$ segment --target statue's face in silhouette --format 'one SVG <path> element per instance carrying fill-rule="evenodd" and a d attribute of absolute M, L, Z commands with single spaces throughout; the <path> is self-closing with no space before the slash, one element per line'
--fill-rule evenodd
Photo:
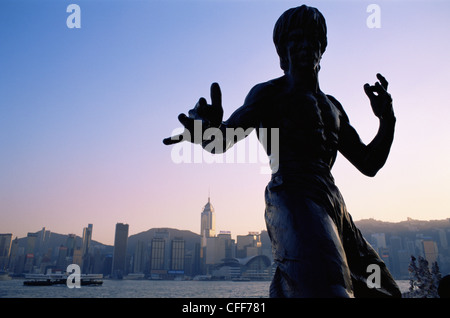
<path fill-rule="evenodd" d="M 280 58 L 280 66 L 285 73 L 302 73 L 314 71 L 317 74 L 321 57 L 327 46 L 327 31 L 325 19 L 317 9 L 303 5 L 299 7 L 292 8 L 283 13 L 277 21 L 274 28 L 273 39 L 277 52 Z"/>
<path fill-rule="evenodd" d="M 321 42 L 316 34 L 310 32 L 306 32 L 300 27 L 289 32 L 286 43 L 286 51 L 290 74 L 291 73 L 310 71 L 318 71 L 321 58 L 322 57 Z"/>

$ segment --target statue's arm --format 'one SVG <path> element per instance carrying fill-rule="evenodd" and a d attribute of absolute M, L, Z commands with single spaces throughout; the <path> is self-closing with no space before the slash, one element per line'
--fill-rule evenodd
<path fill-rule="evenodd" d="M 388 157 L 394 136 L 395 122 L 395 117 L 389 120 L 387 119 L 380 119 L 380 123 L 378 131 L 373 140 L 367 145 L 363 143 L 355 129 L 351 126 L 349 122 L 341 122 L 341 128 L 339 138 L 339 151 L 360 171 L 367 176 L 373 177 L 384 165 Z"/>
<path fill-rule="evenodd" d="M 227 120 L 223 121 L 219 127 L 205 132 L 202 147 L 207 151 L 213 153 L 221 153 L 225 152 L 233 146 L 237 142 L 247 137 L 255 128 L 259 127 L 263 105 L 267 94 L 266 83 L 256 85 L 252 88 L 246 97 L 242 106 L 235 110 Z"/>
<path fill-rule="evenodd" d="M 237 142 L 243 139 L 249 135 L 255 127 L 258 127 L 261 120 L 261 113 L 263 104 L 267 102 L 267 84 L 259 84 L 252 88 L 245 99 L 244 104 L 232 113 L 228 120 L 222 121 L 223 116 L 222 99 L 220 87 L 216 82 L 211 85 L 211 105 L 207 104 L 206 99 L 201 97 L 193 109 L 189 110 L 189 116 L 183 113 L 178 116 L 179 121 L 184 125 L 184 132 L 178 135 L 163 139 L 163 144 L 170 145 L 185 141 L 200 144 L 207 151 L 213 153 L 222 153 L 228 150 Z"/>
<path fill-rule="evenodd" d="M 383 167 L 388 157 L 394 137 L 396 119 L 393 112 L 392 105 L 392 99 L 388 96 L 384 96 L 385 100 L 381 101 L 379 100 L 375 101 L 371 99 L 372 108 L 379 119 L 379 128 L 377 133 L 373 140 L 367 145 L 362 142 L 356 130 L 352 127 L 346 114 L 343 108 L 339 102 L 331 96 L 327 97 L 338 107 L 341 113 L 338 150 L 360 171 L 367 176 L 375 176 L 379 170 Z M 375 110 L 377 101 L 383 104 L 379 109 Z M 371 88 L 365 86 L 366 93 Z M 375 95 L 381 98 L 382 94 Z M 374 97 L 369 95 L 369 98 Z"/>

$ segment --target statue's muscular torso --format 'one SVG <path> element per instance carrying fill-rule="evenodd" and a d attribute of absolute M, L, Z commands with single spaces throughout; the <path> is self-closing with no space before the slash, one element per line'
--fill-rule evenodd
<path fill-rule="evenodd" d="M 263 84 L 260 88 L 262 95 L 266 95 L 263 91 L 270 91 L 269 97 L 261 98 L 263 107 L 259 106 L 262 113 L 260 127 L 267 128 L 279 128 L 279 161 L 281 166 L 290 162 L 295 163 L 318 164 L 332 168 L 338 151 L 339 132 L 344 113 L 335 99 L 319 91 L 317 93 L 300 89 L 289 89 L 283 77 Z"/>

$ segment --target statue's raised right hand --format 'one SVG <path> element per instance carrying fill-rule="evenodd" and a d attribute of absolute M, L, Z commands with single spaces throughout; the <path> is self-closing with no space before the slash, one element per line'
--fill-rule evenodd
<path fill-rule="evenodd" d="M 194 128 L 199 126 L 194 124 L 196 120 L 201 121 L 201 136 L 203 136 L 203 132 L 207 129 L 213 127 L 218 127 L 222 124 L 223 113 L 221 91 L 219 86 L 216 82 L 211 85 L 211 104 L 208 105 L 205 98 L 200 98 L 194 108 L 188 111 L 188 117 L 183 113 L 178 116 L 178 120 L 182 123 L 185 129 L 183 133 L 176 136 L 169 137 L 164 139 L 163 142 L 166 145 L 174 144 L 186 140 L 195 143 L 201 143 L 203 140 L 195 140 L 203 138 L 195 138 L 198 134 L 194 134 Z"/>

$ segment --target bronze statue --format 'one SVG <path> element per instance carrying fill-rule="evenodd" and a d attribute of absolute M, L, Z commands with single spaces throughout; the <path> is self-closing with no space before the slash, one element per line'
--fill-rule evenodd
<path fill-rule="evenodd" d="M 368 176 L 374 176 L 383 166 L 388 156 L 393 139 L 396 119 L 394 115 L 391 96 L 387 91 L 388 83 L 382 75 L 377 74 L 378 81 L 374 85 L 364 84 L 364 90 L 368 97 L 375 116 L 379 118 L 379 129 L 374 139 L 367 145 L 361 141 L 356 131 L 351 125 L 342 105 L 332 96 L 324 94 L 320 89 L 318 79 L 321 58 L 327 46 L 326 27 L 325 19 L 317 9 L 303 5 L 286 11 L 276 22 L 273 37 L 284 75 L 253 87 L 246 98 L 244 104 L 233 113 L 227 121 L 222 121 L 221 91 L 217 82 L 211 85 L 211 106 L 202 97 L 193 109 L 189 111 L 189 117 L 183 114 L 179 115 L 179 120 L 185 128 L 185 133 L 163 140 L 166 145 L 185 140 L 202 144 L 204 149 L 216 153 L 225 151 L 246 135 L 236 138 L 216 137 L 225 135 L 226 129 L 241 128 L 248 133 L 249 128 L 277 128 L 279 135 L 278 154 L 271 153 L 271 144 L 264 145 L 272 162 L 277 161 L 270 181 L 265 190 L 266 209 L 265 214 L 267 229 L 271 239 L 274 258 L 277 268 L 270 289 L 270 297 L 402 297 L 399 289 L 384 263 L 355 226 L 330 172 L 339 150 L 359 171 Z M 371 263 L 379 266 L 381 278 L 380 285 L 374 288 L 367 283 L 368 273 L 367 268 Z M 206 130 L 223 132 L 211 138 L 203 134 Z M 201 123 L 201 134 L 194 133 L 196 121 Z"/>

